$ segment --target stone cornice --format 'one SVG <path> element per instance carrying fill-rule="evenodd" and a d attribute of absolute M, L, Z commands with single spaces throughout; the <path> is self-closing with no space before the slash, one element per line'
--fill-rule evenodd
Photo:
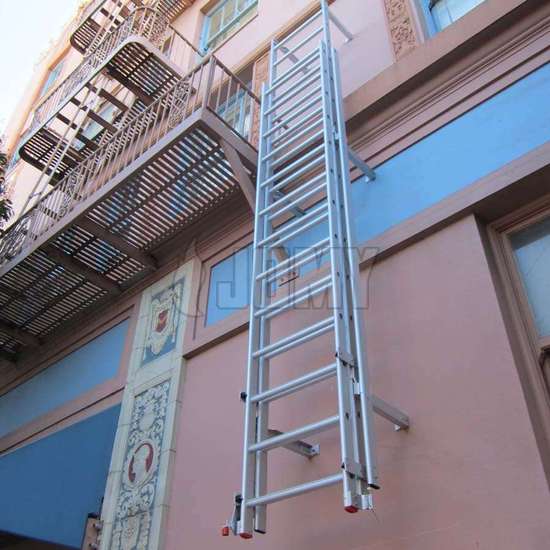
<path fill-rule="evenodd" d="M 504 0 L 508 9 L 505 15 L 475 34 L 445 55 L 437 56 L 434 50 L 439 44 L 435 39 L 421 45 L 405 59 L 399 61 L 346 98 L 345 102 L 352 145 L 375 166 L 477 105 L 550 60 L 550 6 L 516 0 Z M 420 67 L 416 73 L 410 74 L 410 64 Z"/>

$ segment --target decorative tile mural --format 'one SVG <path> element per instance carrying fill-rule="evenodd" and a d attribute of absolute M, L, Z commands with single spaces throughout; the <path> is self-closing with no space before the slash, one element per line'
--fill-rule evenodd
<path fill-rule="evenodd" d="M 181 318 L 181 303 L 184 285 L 185 281 L 182 279 L 152 297 L 149 314 L 150 318 L 141 365 L 142 366 L 151 361 L 156 359 L 173 350 L 176 344 L 176 339 Z"/>
<path fill-rule="evenodd" d="M 144 550 L 148 549 L 152 520 L 152 514 L 157 487 L 160 457 L 166 422 L 166 415 L 170 385 L 170 381 L 166 381 L 141 393 L 135 398 L 122 473 L 121 483 L 115 515 L 111 546 L 111 550 Z"/>
<path fill-rule="evenodd" d="M 103 528 L 100 545 L 101 550 L 155 550 L 162 546 L 163 528 L 169 503 L 167 490 L 176 423 L 179 412 L 182 373 L 184 368 L 183 359 L 183 339 L 193 262 L 188 262 L 144 291 L 141 298 L 127 380 L 102 512 Z"/>

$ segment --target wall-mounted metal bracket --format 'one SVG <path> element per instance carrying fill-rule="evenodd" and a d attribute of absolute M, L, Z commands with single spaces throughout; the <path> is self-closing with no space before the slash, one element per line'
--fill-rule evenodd
<path fill-rule="evenodd" d="M 311 458 L 320 454 L 320 445 L 318 444 L 312 445 L 304 441 L 298 440 L 299 441 L 294 441 L 283 446 L 284 448 L 307 458 Z M 268 431 L 269 437 L 272 437 L 282 435 L 283 432 L 276 430 L 270 429 Z"/>
<path fill-rule="evenodd" d="M 352 163 L 367 176 L 370 181 L 376 180 L 376 175 L 374 170 L 364 161 L 351 149 L 348 149 L 349 153 L 349 157 Z"/>

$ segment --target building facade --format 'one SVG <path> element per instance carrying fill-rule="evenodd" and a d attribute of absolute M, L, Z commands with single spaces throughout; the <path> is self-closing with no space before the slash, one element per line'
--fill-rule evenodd
<path fill-rule="evenodd" d="M 381 489 L 373 491 L 374 511 L 346 514 L 339 485 L 269 505 L 266 534 L 255 533 L 251 541 L 219 535 L 233 512 L 234 495 L 240 490 L 253 250 L 254 214 L 263 86 L 269 81 L 271 43 L 295 35 L 319 8 L 319 0 L 90 0 L 47 53 L 8 128 L 8 188 L 17 213 L 3 232 L 0 248 L 0 547 L 125 549 L 235 548 L 247 544 L 267 549 L 468 549 L 545 550 L 549 546 L 550 406 L 550 141 L 550 3 L 516 0 L 333 0 L 328 7 L 351 37 L 333 28 L 333 44 L 339 57 L 347 140 L 356 155 L 375 171 L 374 178 L 351 165 L 351 217 L 358 254 L 365 343 L 372 389 L 410 416 L 410 428 L 397 431 L 384 417 L 373 422 Z M 310 459 L 282 448 L 269 453 L 269 492 L 333 474 L 340 466 L 338 433 L 328 430 L 307 440 L 320 445 L 320 453 Z M 286 432 L 334 413 L 336 381 L 329 379 L 271 407 L 270 429 Z M 277 385 L 334 361 L 334 346 L 325 334 L 273 366 L 270 383 Z M 330 306 L 324 302 L 287 310 L 271 328 L 276 338 L 322 318 Z M 289 279 L 275 281 L 273 292 L 279 298 L 327 264 L 323 255 L 316 266 L 296 270 Z M 317 237 L 314 227 L 288 242 L 282 254 L 309 248 Z M 314 211 L 317 198 L 309 193 L 285 222 Z"/>

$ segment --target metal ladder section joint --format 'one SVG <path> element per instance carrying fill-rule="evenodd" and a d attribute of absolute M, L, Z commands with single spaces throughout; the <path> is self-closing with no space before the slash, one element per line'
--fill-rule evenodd
<path fill-rule="evenodd" d="M 376 413 L 400 429 L 409 429 L 409 419 L 406 414 L 371 393 L 366 362 L 364 319 L 360 306 L 359 271 L 350 216 L 350 162 L 372 180 L 375 172 L 347 144 L 338 60 L 331 38 L 331 23 L 350 41 L 353 36 L 329 10 L 326 0 L 320 0 L 320 9 L 282 40 L 271 42 L 269 82 L 263 86 L 260 119 L 260 135 L 254 234 L 254 245 L 246 388 L 240 395 L 244 405 L 244 436 L 241 492 L 234 496 L 234 514 L 222 529 L 222 536 L 233 534 L 245 539 L 253 538 L 253 532 L 265 534 L 267 529 L 267 505 L 333 485 L 341 485 L 345 512 L 373 509 L 373 490 L 379 489 L 372 416 Z M 268 453 L 275 448 L 284 448 L 313 461 L 320 451 L 320 447 L 305 440 L 330 428 L 338 431 L 339 454 L 334 464 L 334 473 L 320 479 L 268 492 Z M 269 427 L 270 404 L 330 379 L 335 379 L 338 411 L 321 420 L 284 432 Z M 335 360 L 278 385 L 270 386 L 270 362 L 321 337 L 330 338 Z M 322 293 L 327 295 L 327 316 L 277 339 L 272 338 L 271 323 Z M 287 296 L 272 298 L 273 282 L 312 261 L 320 253 L 328 257 L 328 268 L 308 273 L 308 284 L 289 287 Z M 324 233 L 319 241 L 277 263 L 274 252 L 314 227 Z"/>

